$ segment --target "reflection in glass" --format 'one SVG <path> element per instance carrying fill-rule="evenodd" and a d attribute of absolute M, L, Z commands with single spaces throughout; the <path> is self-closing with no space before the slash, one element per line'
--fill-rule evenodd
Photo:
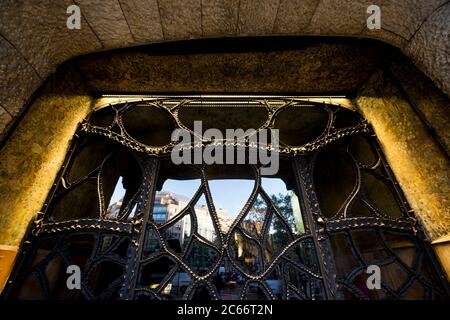
<path fill-rule="evenodd" d="M 247 238 L 243 233 L 239 231 L 235 231 L 233 235 L 231 243 L 232 249 L 234 256 L 234 260 L 241 266 L 243 270 L 249 274 L 258 274 L 262 272 L 262 265 L 261 248 L 257 241 Z"/>
<path fill-rule="evenodd" d="M 168 257 L 164 256 L 148 263 L 144 264 L 141 271 L 139 283 L 143 286 L 152 289 L 157 289 L 161 282 L 169 273 L 175 265 L 175 262 Z"/>
<path fill-rule="evenodd" d="M 162 290 L 161 293 L 165 298 L 173 300 L 181 300 L 183 297 L 188 287 L 190 287 L 193 282 L 191 276 L 183 269 L 179 268 L 174 274 L 170 281 L 166 285 Z"/>
<path fill-rule="evenodd" d="M 152 255 L 157 253 L 161 251 L 162 246 L 160 242 L 160 240 L 156 230 L 151 226 L 150 225 L 147 229 L 142 252 L 143 257 L 146 258 Z"/>
<path fill-rule="evenodd" d="M 315 273 L 319 273 L 319 267 L 316 254 L 316 250 L 313 241 L 310 239 L 306 239 L 296 244 L 287 252 L 286 256 L 294 262 L 306 268 Z"/>
<path fill-rule="evenodd" d="M 211 214 L 208 208 L 204 194 L 199 199 L 195 205 L 194 209 L 197 222 L 197 233 L 209 242 L 214 243 L 218 241 L 217 235 L 212 219 Z"/>
<path fill-rule="evenodd" d="M 293 190 L 288 190 L 286 183 L 281 178 L 275 177 L 274 178 L 262 177 L 261 182 L 262 187 L 269 196 L 273 204 L 288 223 L 291 230 L 294 235 L 302 234 L 305 232 L 303 218 L 298 197 Z"/>
<path fill-rule="evenodd" d="M 206 274 L 213 268 L 220 256 L 218 252 L 212 248 L 204 244 L 197 240 L 194 240 L 187 255 L 188 255 L 187 262 L 188 260 L 188 264 L 196 274 L 201 276 Z"/>
<path fill-rule="evenodd" d="M 265 243 L 264 260 L 266 267 L 275 259 L 292 239 L 284 223 L 277 217 L 275 213 L 272 213 L 271 221 L 269 225 L 268 235 L 266 235 Z"/>
<path fill-rule="evenodd" d="M 247 214 L 244 218 L 240 223 L 240 227 L 250 236 L 256 239 L 261 239 L 263 234 L 263 227 L 267 212 L 268 206 L 267 202 L 264 199 L 259 193 L 252 206 Z"/>
<path fill-rule="evenodd" d="M 180 254 L 185 250 L 190 241 L 192 234 L 191 223 L 191 218 L 190 214 L 186 214 L 181 218 L 178 219 L 173 223 L 163 229 L 162 234 L 169 248 L 175 253 Z"/>

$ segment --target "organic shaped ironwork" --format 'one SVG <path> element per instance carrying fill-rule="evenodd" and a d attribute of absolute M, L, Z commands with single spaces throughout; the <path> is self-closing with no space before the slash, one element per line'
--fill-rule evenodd
<path fill-rule="evenodd" d="M 212 98 L 155 98 L 106 106 L 94 112 L 81 124 L 59 174 L 44 206 L 32 224 L 23 242 L 18 260 L 2 297 L 9 299 L 344 299 L 432 299 L 448 297 L 447 288 L 421 226 L 408 206 L 385 160 L 369 126 L 358 114 L 342 107 L 308 102 L 300 99 L 268 97 L 251 98 L 224 96 Z M 222 130 L 240 125 L 245 129 L 255 127 L 254 133 L 267 128 L 280 129 L 280 152 L 280 171 L 272 177 L 261 175 L 260 165 L 173 165 L 167 156 L 177 142 L 171 141 L 171 132 L 178 127 L 193 132 L 192 121 L 204 119 L 207 127 L 215 125 Z M 234 191 L 219 183 L 230 180 L 245 185 L 247 192 L 233 218 L 228 217 L 218 205 L 216 194 Z M 81 290 L 69 290 L 65 285 L 67 266 L 76 264 L 82 269 Z M 367 267 L 373 264 L 380 266 L 382 274 L 381 290 L 369 290 L 365 284 Z M 163 190 L 168 181 L 190 185 L 189 197 L 183 197 Z M 240 146 L 246 149 L 272 147 L 250 145 L 246 139 L 223 140 L 213 142 L 223 146 Z M 280 195 L 268 190 L 274 183 L 282 186 Z M 199 139 L 202 148 L 212 142 Z"/>

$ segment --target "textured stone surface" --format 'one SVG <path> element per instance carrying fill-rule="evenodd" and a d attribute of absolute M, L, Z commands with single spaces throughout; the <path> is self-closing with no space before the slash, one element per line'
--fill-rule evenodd
<path fill-rule="evenodd" d="M 425 121 L 435 133 L 437 138 L 450 155 L 450 130 L 448 130 L 450 122 L 450 99 L 436 87 L 434 83 L 422 73 L 413 65 L 407 62 L 398 55 L 390 57 L 390 69 L 398 80 L 400 85 L 408 99 L 416 108 Z"/>
<path fill-rule="evenodd" d="M 34 69 L 11 44 L 1 37 L 0 38 L 0 101 L 3 107 L 13 116 L 18 115 L 34 91 L 41 85 L 42 81 L 41 79 Z"/>
<path fill-rule="evenodd" d="M 80 6 L 82 13 L 85 17 L 94 31 L 101 41 L 104 47 L 109 48 L 121 47 L 126 46 L 134 42 L 133 36 L 131 32 L 118 0 L 78 0 L 74 1 Z"/>
<path fill-rule="evenodd" d="M 366 29 L 367 7 L 374 2 L 369 0 L 226 0 L 63 0 L 56 1 L 44 0 L 2 0 L 0 4 L 0 35 L 7 39 L 38 73 L 42 79 L 46 79 L 58 65 L 72 57 L 97 51 L 101 49 L 132 46 L 138 44 L 168 40 L 239 35 L 269 35 L 273 34 L 294 35 L 338 35 L 376 38 L 402 48 L 407 55 L 413 57 L 414 61 L 446 94 L 450 94 L 449 67 L 449 4 L 447 0 L 380 0 L 375 3 L 382 7 L 382 30 L 370 31 Z M 83 16 L 81 31 L 66 29 L 67 7 L 75 2 L 80 3 Z M 16 93 L 5 84 L 0 95 L 13 103 L 1 101 L 6 110 L 18 109 Z M 31 86 L 24 75 L 20 73 L 16 87 Z M 18 58 L 14 57 L 4 63 L 14 66 Z M 27 90 L 29 96 L 19 98 L 27 101 L 34 90 Z M 28 77 L 35 77 L 30 71 Z"/>
<path fill-rule="evenodd" d="M 447 4 L 441 7 L 430 16 L 413 38 L 411 42 L 406 50 L 413 60 L 426 74 L 430 75 L 437 85 L 446 93 L 450 96 L 450 4 L 448 1 Z"/>
<path fill-rule="evenodd" d="M 382 28 L 398 35 L 407 40 L 411 38 L 426 18 L 427 18 L 432 14 L 434 10 L 447 1 L 447 0 L 400 0 L 385 0 L 383 1 L 373 3 L 380 5 L 382 17 Z"/>
<path fill-rule="evenodd" d="M 380 40 L 391 44 L 399 48 L 403 49 L 407 46 L 409 42 L 407 40 L 393 32 L 381 29 L 379 30 L 370 30 L 366 28 L 365 28 L 360 35 L 362 37 Z"/>
<path fill-rule="evenodd" d="M 120 0 L 120 4 L 134 38 L 136 42 L 143 43 L 162 40 L 163 38 L 162 27 L 159 12 L 157 0 Z"/>
<path fill-rule="evenodd" d="M 305 33 L 327 35 L 353 35 L 360 34 L 366 26 L 366 11 L 368 6 L 373 3 L 373 1 L 367 0 L 344 0 L 340 1 L 332 0 L 321 0 L 313 16 L 309 25 L 305 30 Z"/>
<path fill-rule="evenodd" d="M 10 123 L 12 119 L 12 116 L 3 108 L 5 107 L 0 106 L 0 136 L 6 132 L 7 127 Z"/>
<path fill-rule="evenodd" d="M 1 2 L 0 15 L 0 34 L 10 41 L 25 58 L 37 71 L 42 78 L 46 78 L 53 71 L 56 65 L 69 58 L 87 52 L 97 51 L 101 46 L 98 40 L 87 24 L 85 20 L 82 21 L 80 30 L 69 30 L 66 25 L 66 20 L 68 16 L 66 12 L 68 6 L 73 4 L 71 0 L 51 1 L 40 0 L 34 1 L 23 1 L 7 0 Z"/>
<path fill-rule="evenodd" d="M 202 36 L 201 21 L 202 17 L 201 10 L 201 0 L 158 0 L 159 7 L 163 28 L 164 38 L 168 40 L 177 39 L 183 39 L 198 38 Z"/>
<path fill-rule="evenodd" d="M 377 71 L 360 92 L 356 100 L 359 109 L 372 126 L 380 142 L 385 155 L 410 204 L 416 215 L 422 222 L 432 240 L 436 239 L 448 233 L 450 229 L 450 161 L 430 135 L 405 98 L 387 74 L 381 71 Z"/>
<path fill-rule="evenodd" d="M 99 53 L 95 55 L 83 57 L 74 61 L 74 67 L 92 90 L 107 92 L 233 92 L 286 92 L 331 93 L 356 92 L 368 77 L 375 66 L 380 55 L 376 46 L 362 46 L 349 43 L 345 44 L 304 44 L 301 50 L 294 51 L 206 54 L 170 55 L 166 56 L 150 55 L 145 50 L 138 48 L 117 52 Z"/>
<path fill-rule="evenodd" d="M 274 33 L 279 34 L 294 34 L 303 32 L 310 22 L 316 9 L 319 4 L 320 0 L 280 0 L 280 2 L 274 26 Z"/>
<path fill-rule="evenodd" d="M 233 35 L 237 34 L 237 27 L 239 4 L 240 0 L 202 0 L 202 27 L 204 36 L 210 36 Z"/>
<path fill-rule="evenodd" d="M 0 152 L 0 200 L 2 204 L 0 208 L 0 244 L 13 245 L 19 245 L 30 220 L 41 208 L 56 175 L 66 154 L 68 145 L 74 134 L 78 123 L 90 112 L 91 98 L 87 95 L 86 90 L 75 75 L 69 70 L 61 70 L 53 78 L 47 82 L 38 98 L 34 101 L 29 110 Z"/>
<path fill-rule="evenodd" d="M 279 0 L 240 0 L 239 6 L 238 35 L 251 35 L 272 34 L 275 21 L 277 15 L 277 11 L 279 3 Z"/>

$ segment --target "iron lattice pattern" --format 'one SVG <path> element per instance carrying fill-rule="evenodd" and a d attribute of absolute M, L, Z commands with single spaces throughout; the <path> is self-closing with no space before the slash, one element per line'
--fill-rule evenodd
<path fill-rule="evenodd" d="M 387 165 L 368 125 L 354 112 L 333 105 L 315 104 L 292 98 L 263 98 L 254 99 L 239 97 L 187 98 L 158 98 L 107 106 L 93 113 L 81 125 L 55 183 L 42 210 L 32 224 L 3 297 L 10 299 L 352 299 L 437 299 L 447 297 L 447 286 L 419 223 L 415 219 Z M 279 172 L 272 176 L 261 175 L 259 164 L 174 165 L 167 156 L 176 143 L 170 140 L 173 129 L 182 128 L 194 133 L 194 120 L 203 120 L 203 130 L 214 127 L 224 132 L 228 128 L 242 128 L 248 134 L 236 139 L 215 139 L 215 145 L 266 149 L 281 155 Z M 250 137 L 265 128 L 280 129 L 280 145 L 276 148 L 269 144 L 252 146 Z M 68 290 L 66 283 L 68 265 L 78 265 L 81 270 L 81 290 Z M 366 284 L 368 265 L 381 267 L 381 289 L 369 290 Z M 185 145 L 186 149 L 203 148 L 213 142 L 198 137 L 197 145 Z"/>

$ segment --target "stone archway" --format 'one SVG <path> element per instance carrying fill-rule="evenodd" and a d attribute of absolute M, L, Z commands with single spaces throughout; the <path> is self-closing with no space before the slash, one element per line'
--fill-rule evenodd
<path fill-rule="evenodd" d="M 280 35 L 345 36 L 379 39 L 397 47 L 433 80 L 438 87 L 448 95 L 450 91 L 449 82 L 449 44 L 448 40 L 450 5 L 446 0 L 418 1 L 381 1 L 382 19 L 382 30 L 369 31 L 366 27 L 367 8 L 374 1 L 296 0 L 229 0 L 225 1 L 209 0 L 130 0 L 112 0 L 97 2 L 80 0 L 74 1 L 36 1 L 32 3 L 20 1 L 4 1 L 0 6 L 0 45 L 3 64 L 0 79 L 0 133 L 4 134 L 30 101 L 33 94 L 62 62 L 79 55 L 105 50 L 168 41 L 217 37 Z M 70 30 L 66 27 L 67 7 L 75 3 L 80 6 L 83 18 L 80 30 Z"/>

